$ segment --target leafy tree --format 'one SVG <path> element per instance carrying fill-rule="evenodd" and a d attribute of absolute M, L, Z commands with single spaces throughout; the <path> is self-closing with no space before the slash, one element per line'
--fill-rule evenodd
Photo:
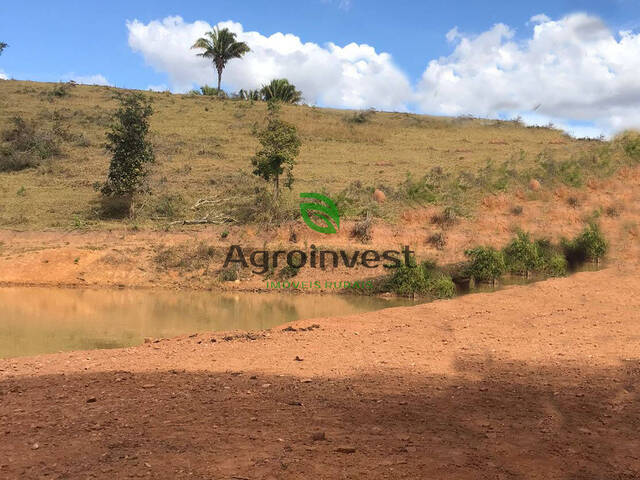
<path fill-rule="evenodd" d="M 199 38 L 191 48 L 205 50 L 201 53 L 196 55 L 211 59 L 218 73 L 218 90 L 220 92 L 222 73 L 228 61 L 234 58 L 240 58 L 251 50 L 245 42 L 240 42 L 236 41 L 236 34 L 226 28 L 220 29 L 217 26 L 214 30 L 207 32 L 204 37 Z"/>
<path fill-rule="evenodd" d="M 285 185 L 290 188 L 293 182 L 292 169 L 296 162 L 295 160 L 299 153 L 301 143 L 295 126 L 281 120 L 277 112 L 277 106 L 269 104 L 270 113 L 266 127 L 257 133 L 257 137 L 260 143 L 261 147 L 252 160 L 254 168 L 253 174 L 261 177 L 267 181 L 272 181 L 274 188 L 273 196 L 275 201 L 278 200 L 280 188 L 280 176 L 286 172 L 287 178 Z"/>
<path fill-rule="evenodd" d="M 107 197 L 117 197 L 124 200 L 128 203 L 130 217 L 134 214 L 134 196 L 144 190 L 147 173 L 147 165 L 155 160 L 151 143 L 146 139 L 149 128 L 149 118 L 153 112 L 150 101 L 140 93 L 133 93 L 120 97 L 120 106 L 114 115 L 114 121 L 107 136 L 106 150 L 112 153 L 112 157 L 106 183 L 102 186 L 101 193 Z"/>
<path fill-rule="evenodd" d="M 301 101 L 302 97 L 302 93 L 296 89 L 294 85 L 290 84 L 287 79 L 274 79 L 267 85 L 262 87 L 261 91 L 263 98 L 267 101 L 276 100 L 285 103 L 297 103 Z"/>
<path fill-rule="evenodd" d="M 0 53 L 1 55 L 3 51 L 8 45 L 6 43 L 2 42 L 0 42 Z"/>

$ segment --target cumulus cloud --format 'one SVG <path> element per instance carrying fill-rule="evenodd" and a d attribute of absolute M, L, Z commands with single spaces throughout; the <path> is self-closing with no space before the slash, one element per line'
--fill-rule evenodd
<path fill-rule="evenodd" d="M 87 75 L 77 75 L 74 73 L 68 73 L 61 76 L 61 81 L 73 81 L 80 84 L 95 85 L 110 85 L 109 81 L 101 74 Z"/>
<path fill-rule="evenodd" d="M 352 43 L 345 46 L 329 43 L 323 46 L 313 43 L 305 43 L 298 37 L 292 34 L 275 33 L 269 37 L 253 31 L 245 32 L 241 24 L 229 21 L 217 24 L 221 28 L 228 28 L 237 34 L 239 40 L 247 42 L 253 50 L 240 60 L 233 60 L 228 63 L 223 76 L 223 83 L 231 90 L 259 88 L 274 78 L 287 78 L 303 91 L 305 102 L 330 106 L 354 108 L 376 107 L 381 109 L 406 110 L 412 95 L 411 85 L 406 75 L 395 66 L 390 55 L 383 52 L 379 53 L 369 45 Z M 213 26 L 203 21 L 188 23 L 179 17 L 168 17 L 161 21 L 152 21 L 146 24 L 136 20 L 127 23 L 130 47 L 135 51 L 141 53 L 147 63 L 158 71 L 166 73 L 173 90 L 184 92 L 195 86 L 206 84 L 215 85 L 216 75 L 211 62 L 196 55 L 196 51 L 190 49 L 191 45 Z"/>
<path fill-rule="evenodd" d="M 640 83 L 636 80 L 640 67 L 640 35 L 629 32 L 614 33 L 597 17 L 578 12 L 555 21 L 543 14 L 532 17 L 529 22 L 534 23 L 532 36 L 522 41 L 515 40 L 515 31 L 507 25 L 499 24 L 478 35 L 466 35 L 454 28 L 446 37 L 456 44 L 453 53 L 446 57 L 430 61 L 416 89 L 417 104 L 422 111 L 449 115 L 470 114 L 485 116 L 510 116 L 521 115 L 530 122 L 541 123 L 553 122 L 579 134 L 599 132 L 610 133 L 625 128 L 640 126 Z"/>
<path fill-rule="evenodd" d="M 268 37 L 256 31 L 244 31 L 242 24 L 229 21 L 217 24 L 237 33 L 239 39 L 248 43 L 253 50 L 241 60 L 231 60 L 222 76 L 225 88 L 232 90 L 257 88 L 275 78 L 286 77 L 304 92 L 305 102 L 328 106 L 354 108 L 372 107 L 389 110 L 413 110 L 424 113 L 451 115 L 470 114 L 478 116 L 509 118 L 520 115 L 529 124 L 546 124 L 551 122 L 577 135 L 597 136 L 640 125 L 640 83 L 636 80 L 640 67 L 640 35 L 629 31 L 613 32 L 597 17 L 579 12 L 556 20 L 541 13 L 529 19 L 525 34 L 516 36 L 516 31 L 508 25 L 498 24 L 480 34 L 467 34 L 454 27 L 445 35 L 452 48 L 450 55 L 429 61 L 421 77 L 414 85 L 394 63 L 390 54 L 376 51 L 373 46 L 353 43 L 346 45 L 305 43 L 298 36 L 288 33 L 276 33 Z M 197 56 L 189 46 L 213 26 L 203 21 L 186 22 L 180 17 L 168 17 L 163 20 L 146 23 L 135 20 L 127 23 L 130 47 L 141 54 L 149 65 L 168 76 L 169 86 L 175 91 L 185 91 L 204 84 L 215 85 L 216 75 L 210 62 Z"/>
<path fill-rule="evenodd" d="M 0 71 L 0 80 L 7 80 L 8 78 L 6 74 L 1 70 Z"/>

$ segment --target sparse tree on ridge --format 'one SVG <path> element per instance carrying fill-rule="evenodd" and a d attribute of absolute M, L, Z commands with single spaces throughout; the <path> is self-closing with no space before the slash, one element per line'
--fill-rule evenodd
<path fill-rule="evenodd" d="M 221 29 L 215 26 L 214 30 L 207 32 L 204 37 L 199 38 L 191 48 L 205 50 L 196 55 L 211 59 L 218 73 L 218 91 L 220 93 L 222 73 L 228 61 L 235 58 L 240 58 L 251 50 L 245 42 L 240 42 L 236 41 L 236 34 L 232 32 L 227 28 Z"/>
<path fill-rule="evenodd" d="M 278 105 L 270 101 L 269 108 L 269 117 L 266 127 L 257 133 L 257 137 L 260 143 L 261 147 L 253 158 L 252 163 L 254 167 L 254 175 L 261 177 L 267 181 L 273 182 L 273 198 L 277 203 L 279 196 L 281 175 L 287 174 L 286 186 L 290 188 L 293 182 L 292 170 L 300 150 L 301 142 L 295 126 L 281 120 L 278 115 Z"/>
<path fill-rule="evenodd" d="M 107 135 L 106 149 L 112 154 L 107 180 L 100 190 L 104 196 L 119 199 L 128 205 L 130 218 L 134 216 L 134 199 L 135 195 L 145 190 L 145 182 L 148 172 L 148 164 L 154 162 L 155 158 L 152 146 L 147 137 L 149 126 L 149 118 L 153 112 L 149 99 L 139 93 L 126 94 L 120 98 L 120 106 L 114 115 L 114 121 Z"/>

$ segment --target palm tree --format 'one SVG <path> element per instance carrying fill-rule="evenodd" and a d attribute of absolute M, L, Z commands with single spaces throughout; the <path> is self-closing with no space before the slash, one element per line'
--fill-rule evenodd
<path fill-rule="evenodd" d="M 240 58 L 246 53 L 250 51 L 249 46 L 244 42 L 240 42 L 236 41 L 236 34 L 232 32 L 227 28 L 220 29 L 216 26 L 213 30 L 205 33 L 205 36 L 198 39 L 191 48 L 194 49 L 203 49 L 204 51 L 196 55 L 211 59 L 218 73 L 218 91 L 220 93 L 222 73 L 228 61 L 234 58 Z"/>
<path fill-rule="evenodd" d="M 299 103 L 302 99 L 302 92 L 296 90 L 295 86 L 289 83 L 287 79 L 273 79 L 269 85 L 263 86 L 261 91 L 265 101 L 276 100 L 286 103 Z"/>
<path fill-rule="evenodd" d="M 8 45 L 6 43 L 2 42 L 0 42 L 0 53 L 1 55 L 3 51 Z"/>

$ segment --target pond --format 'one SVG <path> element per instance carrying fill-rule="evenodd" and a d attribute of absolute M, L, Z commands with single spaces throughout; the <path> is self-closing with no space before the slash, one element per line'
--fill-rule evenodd
<path fill-rule="evenodd" d="M 0 287 L 0 358 L 26 356 L 63 351 L 126 347 L 142 343 L 145 337 L 162 338 L 207 331 L 246 330 L 266 329 L 292 321 L 373 311 L 389 307 L 412 305 L 417 302 L 406 299 L 387 299 L 375 297 L 339 295 L 306 295 L 251 293 L 229 293 L 194 291 L 115 290 L 68 289 L 32 287 Z"/>

